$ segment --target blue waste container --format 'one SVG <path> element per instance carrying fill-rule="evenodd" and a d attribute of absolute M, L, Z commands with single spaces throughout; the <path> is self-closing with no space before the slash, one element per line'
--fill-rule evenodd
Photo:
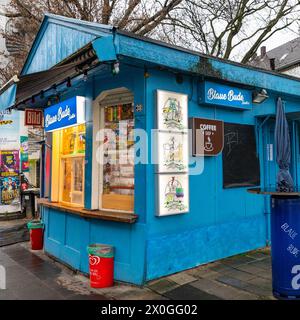
<path fill-rule="evenodd" d="M 271 245 L 273 293 L 276 298 L 281 299 L 300 299 L 300 197 L 274 196 L 271 197 Z"/>

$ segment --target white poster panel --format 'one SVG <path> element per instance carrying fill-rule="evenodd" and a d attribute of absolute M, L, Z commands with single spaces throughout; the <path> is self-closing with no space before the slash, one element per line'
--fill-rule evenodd
<path fill-rule="evenodd" d="M 188 136 L 186 133 L 168 132 L 158 132 L 157 136 L 158 158 L 158 173 L 171 173 L 169 172 L 178 173 L 188 172 Z"/>
<path fill-rule="evenodd" d="M 189 211 L 189 195 L 188 166 L 188 113 L 188 96 L 184 94 L 161 90 L 157 90 L 157 129 L 158 129 L 156 150 L 158 158 L 157 172 L 158 205 L 157 212 L 157 216 L 164 216 L 185 213 Z"/>
<path fill-rule="evenodd" d="M 159 205 L 157 213 L 158 216 L 164 216 L 185 213 L 189 211 L 189 179 L 188 174 L 158 174 L 158 203 Z"/>
<path fill-rule="evenodd" d="M 11 150 L 16 149 L 17 151 L 20 147 L 20 111 L 11 111 L 5 110 L 0 112 L 0 150 Z"/>
<path fill-rule="evenodd" d="M 160 130 L 171 131 L 169 130 L 176 131 L 188 130 L 188 119 L 187 115 L 188 97 L 187 95 L 168 91 L 157 90 L 157 129 Z"/>

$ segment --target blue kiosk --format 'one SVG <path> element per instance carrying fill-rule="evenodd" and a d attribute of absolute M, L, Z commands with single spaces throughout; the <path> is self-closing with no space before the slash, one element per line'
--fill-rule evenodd
<path fill-rule="evenodd" d="M 274 157 L 274 128 L 277 97 L 282 98 L 290 127 L 292 156 L 291 172 L 297 186 L 300 178 L 300 126 L 300 81 L 296 78 L 212 57 L 125 32 L 112 27 L 46 14 L 17 82 L 11 81 L 0 92 L 0 107 L 22 110 L 29 108 L 43 109 L 47 136 L 44 146 L 42 198 L 40 202 L 42 218 L 45 224 L 44 251 L 75 269 L 85 273 L 89 273 L 87 247 L 91 243 L 104 243 L 115 247 L 115 279 L 140 285 L 147 281 L 230 256 L 270 245 L 270 207 L 269 195 L 258 197 L 246 189 L 263 186 L 275 186 L 277 166 Z"/>

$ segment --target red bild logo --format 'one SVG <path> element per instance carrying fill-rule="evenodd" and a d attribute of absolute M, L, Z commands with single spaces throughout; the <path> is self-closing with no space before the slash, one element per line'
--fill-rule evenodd
<path fill-rule="evenodd" d="M 26 110 L 25 111 L 25 126 L 31 126 L 42 127 L 43 125 L 43 112 L 40 110 L 36 110 L 28 109 Z"/>

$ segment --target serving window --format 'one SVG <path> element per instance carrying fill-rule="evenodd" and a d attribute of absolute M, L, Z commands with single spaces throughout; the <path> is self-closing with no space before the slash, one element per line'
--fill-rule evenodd
<path fill-rule="evenodd" d="M 115 210 L 132 212 L 134 209 L 134 127 L 133 104 L 128 102 L 127 104 L 112 105 L 106 106 L 101 108 L 100 116 L 102 121 L 100 121 L 102 129 L 104 127 L 103 156 L 103 160 L 100 169 L 100 181 L 101 186 L 100 203 L 101 209 Z"/>
<path fill-rule="evenodd" d="M 83 207 L 84 203 L 84 185 L 85 151 L 85 125 L 80 125 L 60 130 L 53 132 L 53 144 L 52 149 L 53 159 L 52 186 L 52 197 L 64 204 Z"/>

